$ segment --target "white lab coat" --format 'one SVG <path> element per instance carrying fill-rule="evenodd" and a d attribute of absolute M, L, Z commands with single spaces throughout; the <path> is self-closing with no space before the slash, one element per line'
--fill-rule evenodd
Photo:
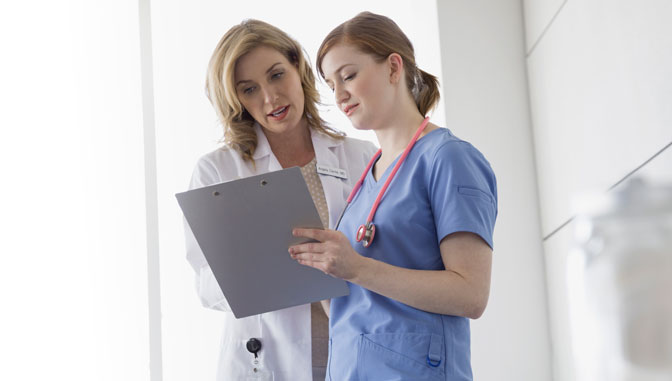
<path fill-rule="evenodd" d="M 221 311 L 224 328 L 216 380 L 243 380 L 253 375 L 253 355 L 246 350 L 246 342 L 253 337 L 262 340 L 262 349 L 259 354 L 258 368 L 269 373 L 271 380 L 312 381 L 310 305 L 303 305 L 239 319 L 233 316 L 217 282 L 190 230 L 186 225 L 187 258 L 196 273 L 196 287 L 202 303 L 205 307 Z M 313 145 L 318 165 L 346 170 L 347 180 L 320 174 L 329 213 L 330 228 L 334 227 L 352 188 L 376 150 L 372 143 L 350 138 L 336 140 L 324 134 L 311 130 Z M 197 163 L 190 185 L 191 189 L 282 169 L 259 125 L 255 125 L 258 144 L 253 156 L 256 168 L 249 162 L 244 161 L 236 151 L 227 147 L 216 150 L 201 157 Z"/>

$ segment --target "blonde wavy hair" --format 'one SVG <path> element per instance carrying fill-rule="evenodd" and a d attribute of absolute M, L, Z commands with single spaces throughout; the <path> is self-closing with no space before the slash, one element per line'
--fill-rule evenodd
<path fill-rule="evenodd" d="M 303 116 L 307 121 L 309 127 L 336 139 L 342 139 L 345 134 L 330 127 L 318 114 L 319 94 L 315 84 L 315 77 L 309 62 L 305 58 L 305 53 L 299 44 L 283 31 L 263 21 L 248 19 L 229 29 L 219 42 L 213 53 L 208 66 L 206 82 L 206 93 L 224 129 L 223 141 L 241 154 L 244 160 L 254 162 L 253 157 L 258 141 L 253 127 L 256 121 L 243 107 L 236 93 L 234 77 L 235 67 L 240 57 L 260 46 L 270 47 L 280 52 L 297 68 L 304 93 L 304 109 Z"/>

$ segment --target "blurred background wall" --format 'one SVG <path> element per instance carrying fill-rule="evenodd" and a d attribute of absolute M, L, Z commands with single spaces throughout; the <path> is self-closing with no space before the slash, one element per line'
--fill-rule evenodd
<path fill-rule="evenodd" d="M 581 0 L 524 0 L 526 54 L 537 182 L 546 273 L 554 375 L 556 381 L 576 379 L 567 302 L 566 258 L 572 243 L 572 199 L 582 193 L 595 191 L 602 192 L 617 188 L 626 177 L 638 175 L 655 182 L 672 182 L 672 81 L 672 26 L 669 22 L 672 12 L 672 3 L 662 0 L 629 1 Z"/>

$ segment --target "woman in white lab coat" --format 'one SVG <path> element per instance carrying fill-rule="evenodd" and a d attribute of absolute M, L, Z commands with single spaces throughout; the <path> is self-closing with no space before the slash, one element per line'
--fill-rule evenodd
<path fill-rule="evenodd" d="M 195 168 L 190 185 L 191 189 L 295 166 L 301 167 L 324 225 L 333 228 L 355 181 L 376 149 L 371 143 L 345 137 L 339 131 L 328 128 L 317 112 L 318 95 L 312 70 L 297 42 L 277 28 L 258 20 L 246 20 L 228 31 L 219 42 L 210 61 L 207 77 L 207 93 L 224 128 L 225 146 L 201 157 Z M 223 312 L 224 331 L 217 373 L 217 380 L 259 379 L 305 381 L 324 378 L 328 337 L 326 316 L 319 303 L 294 307 L 240 319 L 234 317 L 192 233 L 187 226 L 187 258 L 196 273 L 196 286 L 203 306 Z M 257 359 L 245 346 L 253 338 L 262 342 Z M 339 173 L 340 178 L 328 174 Z"/>

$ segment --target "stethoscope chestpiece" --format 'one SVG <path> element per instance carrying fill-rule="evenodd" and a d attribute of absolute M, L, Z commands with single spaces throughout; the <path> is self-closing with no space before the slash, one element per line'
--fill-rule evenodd
<path fill-rule="evenodd" d="M 365 248 L 370 246 L 372 242 L 375 235 L 375 225 L 371 222 L 369 222 L 365 225 L 360 225 L 357 231 L 356 236 L 356 242 L 362 242 L 362 244 Z"/>

